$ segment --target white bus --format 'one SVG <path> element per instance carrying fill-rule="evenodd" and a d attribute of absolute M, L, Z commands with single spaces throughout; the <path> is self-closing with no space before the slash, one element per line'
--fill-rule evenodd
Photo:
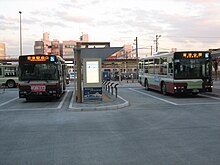
<path fill-rule="evenodd" d="M 164 53 L 145 58 L 139 60 L 139 83 L 147 89 L 152 89 L 160 91 L 164 94 L 170 93 L 175 94 L 187 93 L 196 94 L 202 92 L 211 92 L 213 83 L 212 80 L 212 61 L 211 57 L 210 52 L 204 51 L 189 51 L 185 52 L 180 52 Z"/>
<path fill-rule="evenodd" d="M 0 64 L 0 86 L 5 86 L 9 88 L 12 88 L 17 87 L 18 83 L 18 65 L 14 64 L 8 64 L 6 65 Z"/>

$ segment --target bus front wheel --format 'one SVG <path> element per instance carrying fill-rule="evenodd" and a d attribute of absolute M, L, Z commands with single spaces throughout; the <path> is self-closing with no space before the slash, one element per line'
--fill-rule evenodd
<path fill-rule="evenodd" d="M 12 80 L 8 80 L 6 84 L 8 88 L 12 88 L 16 86 L 15 82 Z"/>
<path fill-rule="evenodd" d="M 146 78 L 144 85 L 146 90 L 149 90 L 149 86 L 148 81 Z"/>

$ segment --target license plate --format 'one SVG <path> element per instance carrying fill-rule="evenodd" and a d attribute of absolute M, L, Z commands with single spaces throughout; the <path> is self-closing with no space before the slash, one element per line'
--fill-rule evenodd
<path fill-rule="evenodd" d="M 31 91 L 34 92 L 45 92 L 46 90 L 46 86 L 43 84 L 32 84 L 31 87 Z"/>

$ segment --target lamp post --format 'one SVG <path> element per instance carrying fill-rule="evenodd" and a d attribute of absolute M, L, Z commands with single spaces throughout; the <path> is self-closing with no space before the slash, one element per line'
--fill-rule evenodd
<path fill-rule="evenodd" d="M 158 39 L 162 36 L 160 35 L 156 35 L 156 52 L 158 52 Z"/>
<path fill-rule="evenodd" d="M 19 11 L 20 17 L 20 56 L 22 56 L 22 33 L 21 20 L 21 15 L 22 13 L 23 12 Z"/>
<path fill-rule="evenodd" d="M 138 71 L 139 73 L 138 69 L 139 65 L 138 67 L 138 37 L 136 37 L 134 41 L 135 41 L 136 47 L 136 61 L 137 65 L 136 70 L 136 79 L 138 79 Z"/>

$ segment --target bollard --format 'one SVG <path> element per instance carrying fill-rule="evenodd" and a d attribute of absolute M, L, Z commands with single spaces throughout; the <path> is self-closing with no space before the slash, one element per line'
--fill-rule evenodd
<path fill-rule="evenodd" d="M 106 85 L 106 88 L 105 88 L 107 92 L 108 88 L 108 84 L 111 82 L 108 82 L 104 85 Z"/>
<path fill-rule="evenodd" d="M 120 84 L 115 84 L 114 89 L 115 87 L 115 93 L 117 99 L 117 86 Z"/>
<path fill-rule="evenodd" d="M 110 94 L 110 91 L 111 85 L 114 83 L 109 83 L 108 86 L 108 91 Z"/>
<path fill-rule="evenodd" d="M 106 85 L 107 81 L 103 81 L 103 85 L 104 89 L 106 89 Z"/>
<path fill-rule="evenodd" d="M 111 93 L 113 96 L 113 87 L 114 83 L 111 83 Z"/>

